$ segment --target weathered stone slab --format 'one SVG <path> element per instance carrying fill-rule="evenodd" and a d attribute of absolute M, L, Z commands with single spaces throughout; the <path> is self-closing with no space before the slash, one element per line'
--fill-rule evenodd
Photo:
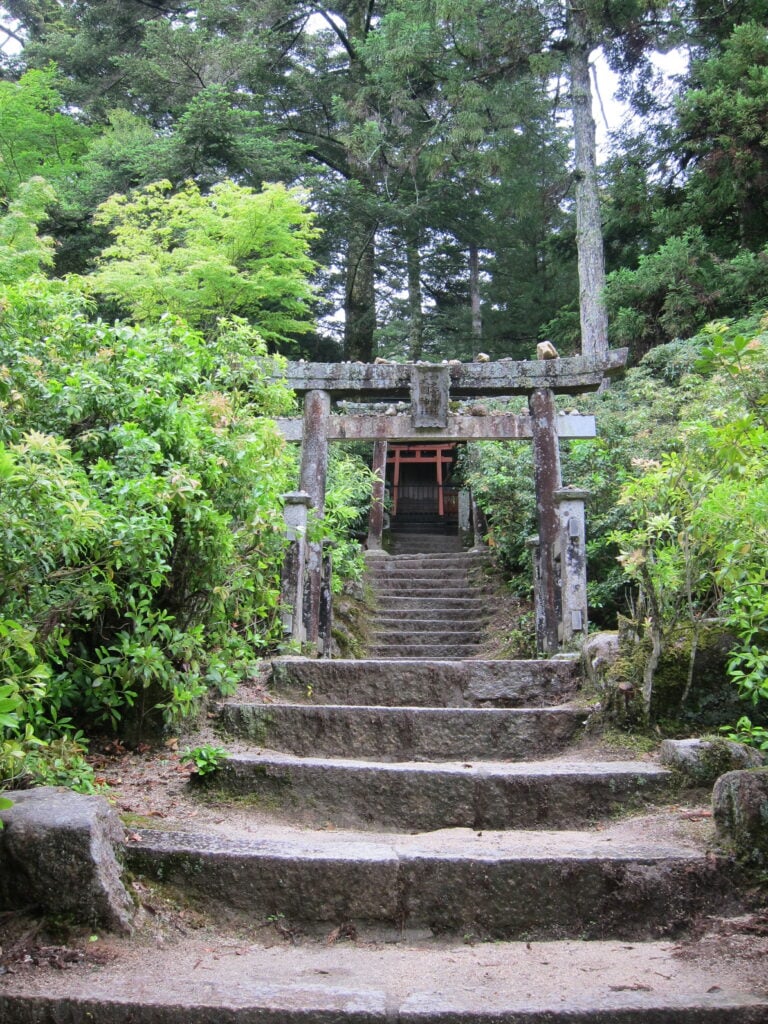
<path fill-rule="evenodd" d="M 202 834 L 157 832 L 144 830 L 138 832 L 141 841 L 127 849 L 128 861 L 133 870 L 161 877 L 208 902 L 251 912 L 257 919 L 280 915 L 294 921 L 330 921 L 367 920 L 396 924 L 399 911 L 399 858 L 394 847 L 367 843 L 362 839 L 350 839 L 343 848 L 328 848 L 323 836 L 286 840 L 240 840 Z"/>
<path fill-rule="evenodd" d="M 140 841 L 127 847 L 131 868 L 182 887 L 186 896 L 250 911 L 256 919 L 282 914 L 290 921 L 339 923 L 350 920 L 427 927 L 438 933 L 536 940 L 573 937 L 634 939 L 675 934 L 697 914 L 720 908 L 729 883 L 725 864 L 673 842 L 623 840 L 608 829 L 596 834 L 576 832 L 472 832 L 461 830 L 402 836 L 327 832 L 314 835 L 293 831 L 283 839 L 231 840 L 205 834 L 138 832 Z"/>
<path fill-rule="evenodd" d="M 447 951 L 442 944 L 374 943 L 239 943 L 234 949 L 227 934 L 197 936 L 194 932 L 177 938 L 165 948 L 151 948 L 141 957 L 116 955 L 110 963 L 87 971 L 87 989 L 81 969 L 4 977 L 0 998 L 0 1019 L 6 1024 L 764 1024 L 768 1016 L 768 998 L 732 958 L 719 960 L 715 978 L 711 962 L 695 956 L 680 956 L 669 941 L 632 944 L 615 941 L 525 943 L 461 943 Z"/>
<path fill-rule="evenodd" d="M 130 930 L 135 908 L 121 881 L 121 868 L 115 854 L 123 847 L 124 829 L 117 814 L 102 797 L 81 795 L 65 789 L 47 787 L 24 791 L 14 791 L 3 794 L 13 801 L 13 807 L 0 813 L 5 826 L 0 832 L 0 909 L 13 909 L 35 905 L 46 914 L 63 914 L 75 920 L 121 932 Z"/>
<path fill-rule="evenodd" d="M 740 769 L 759 767 L 764 764 L 764 758 L 758 751 L 741 744 L 722 739 L 709 740 L 694 738 L 678 740 L 665 740 L 661 743 L 659 754 L 661 762 L 682 775 L 693 785 L 701 786 L 713 784 L 717 778 L 725 773 Z"/>
<path fill-rule="evenodd" d="M 326 436 L 330 441 L 347 440 L 375 441 L 380 440 L 396 440 L 400 442 L 430 442 L 441 443 L 466 440 L 530 440 L 532 434 L 531 421 L 529 415 L 508 413 L 495 413 L 484 416 L 476 416 L 461 414 L 448 414 L 444 426 L 427 426 L 415 424 L 411 415 L 402 413 L 389 415 L 363 414 L 331 415 L 327 421 Z M 596 421 L 592 415 L 562 414 L 556 417 L 557 434 L 560 439 L 588 439 L 596 436 Z M 301 442 L 303 435 L 303 419 L 299 417 L 281 417 L 276 420 L 278 429 L 287 441 Z"/>
<path fill-rule="evenodd" d="M 481 607 L 432 609 L 425 606 L 415 609 L 405 618 L 397 607 L 386 606 L 380 609 L 376 619 L 374 632 L 384 631 L 411 632 L 421 634 L 426 630 L 435 629 L 440 630 L 448 628 L 458 630 L 483 631 L 488 621 L 489 616 Z"/>
<path fill-rule="evenodd" d="M 353 752 L 376 760 L 529 759 L 541 758 L 563 749 L 583 727 L 589 713 L 579 708 L 460 708 L 392 707 L 285 704 L 223 704 L 220 709 L 219 722 L 227 731 L 261 746 L 304 756 L 343 757 Z"/>
<path fill-rule="evenodd" d="M 526 394 L 540 388 L 548 388 L 558 393 L 581 393 L 597 389 L 603 377 L 611 377 L 622 373 L 626 364 L 627 349 L 610 350 L 604 360 L 582 356 L 549 360 L 504 360 L 482 363 L 465 363 L 448 366 L 451 398 L 487 395 L 507 395 Z M 410 392 L 413 364 L 316 363 L 288 362 L 284 377 L 289 387 L 298 392 L 322 390 L 337 396 L 372 396 L 378 399 L 401 398 Z"/>
<path fill-rule="evenodd" d="M 745 771 L 731 771 L 720 777 L 715 784 L 712 797 L 713 815 L 720 838 L 731 847 L 740 859 L 759 865 L 768 864 L 768 767 Z"/>
<path fill-rule="evenodd" d="M 434 661 L 442 658 L 458 660 L 471 659 L 477 656 L 479 649 L 478 644 L 467 644 L 453 643 L 449 645 L 438 643 L 431 643 L 426 637 L 424 643 L 399 645 L 397 651 L 393 652 L 392 647 L 387 644 L 372 644 L 367 653 L 370 658 L 383 659 L 424 660 Z"/>
<path fill-rule="evenodd" d="M 367 576 L 378 584 L 388 580 L 395 580 L 400 582 L 423 581 L 432 583 L 439 582 L 456 581 L 466 587 L 468 578 L 466 567 L 459 565 L 432 566 L 424 565 L 415 567 L 399 565 L 395 559 L 380 559 L 381 564 L 369 564 L 367 571 Z"/>
<path fill-rule="evenodd" d="M 314 659 L 287 657 L 274 659 L 271 664 L 271 683 L 276 692 L 302 699 L 311 698 L 314 704 L 343 704 L 388 706 L 403 705 L 429 707 L 466 707 L 488 705 L 503 707 L 539 706 L 563 701 L 578 688 L 579 665 L 571 661 L 544 660 L 452 661 L 441 660 L 436 662 L 338 659 L 321 663 Z"/>
<path fill-rule="evenodd" d="M 489 829 L 577 827 L 641 799 L 652 800 L 668 790 L 672 774 L 643 762 L 543 762 L 511 763 L 495 762 L 386 763 L 361 760 L 356 750 L 357 759 L 300 758 L 276 753 L 232 755 L 209 780 L 210 789 L 258 798 L 263 805 L 278 809 L 289 819 L 298 814 L 301 821 L 335 826 L 427 831 L 450 827 Z"/>
<path fill-rule="evenodd" d="M 411 597 L 419 597 L 432 598 L 438 594 L 443 597 L 452 595 L 459 597 L 463 596 L 469 592 L 473 595 L 478 595 L 483 592 L 479 587 L 472 587 L 470 592 L 465 578 L 459 576 L 446 578 L 441 582 L 432 577 L 419 577 L 399 578 L 395 575 L 390 576 L 384 575 L 377 579 L 376 584 L 377 595 L 385 595 L 389 593 L 400 595 L 406 593 Z"/>
<path fill-rule="evenodd" d="M 374 645 L 390 644 L 391 653 L 397 656 L 398 650 L 405 646 L 424 642 L 441 646 L 445 650 L 453 644 L 479 644 L 484 633 L 474 622 L 456 621 L 445 623 L 438 620 L 425 620 L 408 623 L 408 628 L 398 628 L 397 621 L 391 620 L 389 627 L 380 619 L 378 628 L 373 631 L 372 637 Z"/>
<path fill-rule="evenodd" d="M 448 419 L 450 378 L 448 365 L 412 364 L 411 375 L 411 394 L 413 423 L 415 428 L 446 428 Z"/>

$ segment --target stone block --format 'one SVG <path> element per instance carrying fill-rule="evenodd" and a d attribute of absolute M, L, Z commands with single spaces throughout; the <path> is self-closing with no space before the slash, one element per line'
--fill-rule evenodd
<path fill-rule="evenodd" d="M 134 906 L 122 882 L 121 867 L 116 854 L 121 851 L 124 838 L 123 827 L 117 814 L 102 797 L 82 795 L 61 788 L 45 787 L 3 794 L 13 802 L 11 808 L 0 812 L 4 827 L 0 832 L 0 909 L 13 909 L 34 906 L 46 914 L 66 915 L 76 921 L 124 933 L 131 931 Z"/>
<path fill-rule="evenodd" d="M 762 755 L 755 749 L 724 739 L 709 740 L 692 738 L 680 740 L 664 740 L 660 748 L 660 759 L 663 764 L 680 773 L 693 785 L 712 785 L 719 776 L 734 770 L 760 767 L 764 763 Z"/>
<path fill-rule="evenodd" d="M 582 654 L 584 673 L 591 684 L 598 689 L 604 689 L 606 672 L 619 656 L 619 632 L 604 631 L 587 636 L 582 648 Z"/>
<path fill-rule="evenodd" d="M 720 777 L 715 784 L 712 798 L 713 816 L 719 837 L 743 860 L 760 865 L 768 865 L 768 766 L 759 769 L 730 771 Z"/>

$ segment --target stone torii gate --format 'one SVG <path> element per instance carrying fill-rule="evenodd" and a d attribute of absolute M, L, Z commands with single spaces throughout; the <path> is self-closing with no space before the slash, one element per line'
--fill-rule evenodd
<path fill-rule="evenodd" d="M 283 572 L 284 627 L 293 639 L 313 645 L 325 656 L 330 655 L 330 588 L 321 545 L 305 541 L 310 514 L 321 518 L 324 511 L 329 441 L 358 440 L 374 442 L 373 469 L 377 472 L 368 548 L 381 551 L 387 441 L 437 443 L 479 440 L 531 440 L 533 448 L 538 534 L 532 541 L 537 646 L 542 653 L 551 653 L 587 630 L 584 502 L 588 493 L 561 485 L 559 438 L 594 438 L 596 425 L 592 416 L 557 414 L 555 394 L 579 394 L 597 389 L 604 378 L 619 375 L 626 364 L 627 349 L 609 351 L 605 359 L 583 357 L 440 364 L 288 363 L 285 376 L 288 386 L 305 397 L 303 417 L 278 419 L 278 426 L 287 440 L 302 442 L 299 490 L 285 496 L 285 521 L 290 544 Z M 503 398 L 527 395 L 529 414 L 481 411 L 480 415 L 450 413 L 450 399 Z M 342 399 L 366 402 L 398 402 L 410 396 L 411 413 L 332 414 L 332 401 Z"/>

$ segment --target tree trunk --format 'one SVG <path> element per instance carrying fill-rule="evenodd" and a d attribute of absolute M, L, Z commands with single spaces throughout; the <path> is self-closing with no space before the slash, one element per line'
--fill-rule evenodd
<path fill-rule="evenodd" d="M 350 182 L 353 186 L 351 207 L 348 212 L 350 218 L 345 273 L 345 317 L 344 350 L 347 359 L 372 362 L 376 355 L 375 344 L 376 313 L 375 298 L 375 236 L 378 225 L 374 208 L 377 174 L 369 156 L 352 145 L 344 143 L 345 156 L 350 172 Z M 349 62 L 345 90 L 348 116 L 353 124 L 364 124 L 373 114 L 366 97 L 369 86 L 367 65 L 360 55 L 371 27 L 375 0 L 351 0 L 337 7 L 336 16 L 343 18 L 344 28 L 339 37 L 347 52 Z M 331 18 L 329 24 L 339 25 Z"/>
<path fill-rule="evenodd" d="M 423 321 L 421 279 L 421 263 L 418 232 L 408 231 L 405 235 L 408 285 L 409 321 L 409 359 L 414 362 L 421 358 L 423 346 Z"/>
<path fill-rule="evenodd" d="M 478 246 L 474 243 L 469 244 L 469 280 L 471 315 L 471 330 L 473 341 L 481 342 L 483 330 L 481 309 L 480 286 L 479 255 Z"/>
<path fill-rule="evenodd" d="M 375 356 L 375 340 L 374 336 L 376 321 L 375 298 L 375 226 L 362 218 L 354 221 L 350 226 L 346 259 L 344 352 L 347 359 L 371 362 Z"/>
<path fill-rule="evenodd" d="M 608 350 L 607 317 L 604 297 L 605 279 L 604 256 L 596 162 L 595 124 L 592 115 L 592 93 L 589 64 L 589 55 L 593 45 L 583 0 L 568 0 L 568 47 L 571 83 L 571 97 L 574 132 L 575 188 L 582 355 L 602 358 Z"/>

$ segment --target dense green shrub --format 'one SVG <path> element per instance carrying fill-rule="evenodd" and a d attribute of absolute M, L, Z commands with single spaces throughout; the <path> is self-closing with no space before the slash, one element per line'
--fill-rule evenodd
<path fill-rule="evenodd" d="M 636 588 L 635 626 L 648 650 L 643 667 L 643 698 L 646 720 L 653 714 L 655 676 L 662 658 L 683 627 L 692 636 L 689 675 L 682 699 L 684 704 L 694 682 L 694 668 L 698 637 L 703 625 L 714 619 L 722 621 L 735 638 L 726 671 L 742 696 L 761 706 L 768 696 L 768 398 L 768 335 L 756 323 L 748 335 L 726 325 L 713 325 L 702 338 L 701 357 L 697 364 L 700 381 L 696 397 L 678 426 L 678 449 L 665 452 L 659 459 L 638 460 L 636 476 L 625 480 L 619 501 L 627 513 L 627 525 L 614 533 L 624 571 Z"/>
<path fill-rule="evenodd" d="M 129 710 L 137 723 L 152 709 L 161 708 L 167 721 L 189 713 L 210 684 L 229 689 L 257 654 L 277 637 L 278 574 L 283 547 L 280 495 L 291 487 L 294 462 L 268 416 L 288 410 L 293 396 L 269 377 L 276 365 L 256 332 L 240 321 L 221 321 L 216 334 L 205 338 L 169 317 L 142 329 L 90 319 L 84 298 L 70 287 L 35 278 L 1 294 L 0 439 L 0 616 L 6 623 L 0 642 L 2 683 L 21 698 L 20 724 L 30 724 L 39 740 L 86 723 L 118 724 Z"/>

